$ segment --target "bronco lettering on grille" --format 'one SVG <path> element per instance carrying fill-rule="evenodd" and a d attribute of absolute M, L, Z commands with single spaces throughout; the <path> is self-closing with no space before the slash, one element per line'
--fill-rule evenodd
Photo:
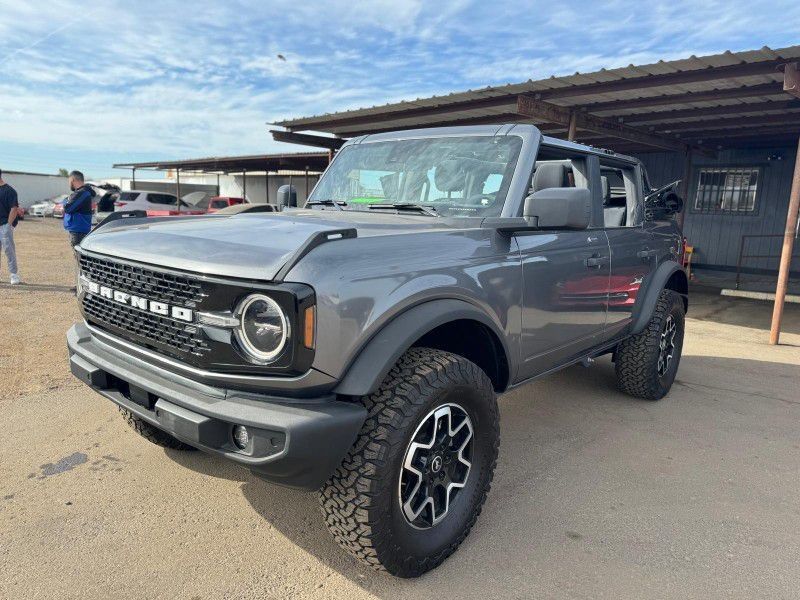
<path fill-rule="evenodd" d="M 96 295 L 131 307 L 158 315 L 171 317 L 174 319 L 189 322 L 194 321 L 194 314 L 192 310 L 141 297 L 98 284 L 81 275 L 80 280 L 82 288 L 88 293 Z"/>

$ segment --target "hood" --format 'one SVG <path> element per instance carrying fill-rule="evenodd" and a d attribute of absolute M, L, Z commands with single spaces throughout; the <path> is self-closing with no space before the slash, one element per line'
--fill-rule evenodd
<path fill-rule="evenodd" d="M 181 199 L 187 204 L 194 207 L 207 208 L 209 200 L 211 196 L 208 192 L 202 191 L 198 191 L 196 192 L 191 192 L 183 196 Z"/>
<path fill-rule="evenodd" d="M 167 217 L 128 225 L 106 226 L 92 233 L 80 245 L 87 251 L 165 267 L 206 274 L 257 280 L 272 280 L 280 269 L 314 233 L 355 227 L 359 237 L 413 233 L 428 230 L 463 228 L 467 226 L 464 220 L 348 211 L 297 210 L 280 213 L 261 213 L 224 216 Z M 475 220 L 471 220 L 470 226 L 476 226 Z"/>

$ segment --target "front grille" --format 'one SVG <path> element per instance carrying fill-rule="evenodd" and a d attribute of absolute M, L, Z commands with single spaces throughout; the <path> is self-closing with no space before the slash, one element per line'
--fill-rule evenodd
<path fill-rule="evenodd" d="M 199 282 L 185 275 L 161 272 L 134 265 L 82 255 L 80 259 L 81 270 L 86 277 L 99 284 L 130 293 L 187 308 L 195 308 L 205 296 Z"/>
<path fill-rule="evenodd" d="M 134 308 L 95 294 L 86 293 L 82 301 L 84 315 L 89 321 L 133 341 L 177 357 L 195 356 L 199 358 L 205 356 L 210 350 L 209 343 L 195 324 L 183 322 Z M 194 310 L 206 296 L 199 282 L 185 275 L 161 272 L 134 265 L 82 255 L 80 259 L 82 275 L 100 285 L 148 299 Z"/>

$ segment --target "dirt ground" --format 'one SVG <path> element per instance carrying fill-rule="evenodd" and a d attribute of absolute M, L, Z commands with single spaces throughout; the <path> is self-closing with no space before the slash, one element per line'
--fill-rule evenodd
<path fill-rule="evenodd" d="M 79 313 L 68 290 L 74 277 L 71 254 L 59 220 L 28 220 L 16 231 L 23 287 L 9 288 L 4 264 L 0 275 L 0 490 L 0 598 L 195 598 L 731 598 L 797 598 L 800 587 L 800 392 L 800 306 L 787 306 L 786 331 L 778 348 L 766 345 L 770 304 L 722 297 L 702 290 L 693 291 L 683 360 L 672 393 L 658 404 L 635 400 L 616 391 L 612 363 L 602 359 L 592 368 L 575 367 L 500 397 L 502 445 L 495 483 L 479 522 L 460 550 L 437 570 L 417 580 L 403 581 L 364 568 L 339 549 L 325 530 L 314 495 L 268 485 L 240 468 L 204 454 L 165 451 L 144 441 L 125 426 L 111 403 L 74 382 L 68 372 L 64 334 Z"/>

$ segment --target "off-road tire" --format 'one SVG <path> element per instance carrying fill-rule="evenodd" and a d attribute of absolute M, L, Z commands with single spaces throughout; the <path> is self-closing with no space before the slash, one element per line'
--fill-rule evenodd
<path fill-rule="evenodd" d="M 416 577 L 438 566 L 458 548 L 476 521 L 488 493 L 496 464 L 499 445 L 499 419 L 495 393 L 491 381 L 477 365 L 458 355 L 427 348 L 412 348 L 399 359 L 375 393 L 362 399 L 369 413 L 356 441 L 341 464 L 320 491 L 320 502 L 327 526 L 338 543 L 353 555 L 374 569 L 402 577 Z M 428 529 L 416 529 L 405 519 L 399 500 L 400 475 L 404 458 L 413 433 L 431 411 L 450 402 L 457 402 L 468 414 L 473 427 L 472 465 L 464 487 L 454 499 L 443 519 Z"/>
<path fill-rule="evenodd" d="M 653 315 L 641 333 L 631 336 L 619 344 L 615 353 L 615 369 L 620 390 L 632 396 L 653 401 L 661 399 L 668 393 L 675 378 L 680 361 L 684 332 L 685 309 L 681 296 L 674 291 L 666 289 L 660 293 Z M 658 368 L 661 336 L 671 315 L 677 328 L 674 341 L 675 352 L 664 375 L 659 375 Z"/>
<path fill-rule="evenodd" d="M 197 450 L 192 446 L 188 445 L 167 433 L 148 423 L 122 407 L 118 407 L 128 425 L 141 436 L 152 443 L 162 447 L 176 450 L 191 451 Z"/>

